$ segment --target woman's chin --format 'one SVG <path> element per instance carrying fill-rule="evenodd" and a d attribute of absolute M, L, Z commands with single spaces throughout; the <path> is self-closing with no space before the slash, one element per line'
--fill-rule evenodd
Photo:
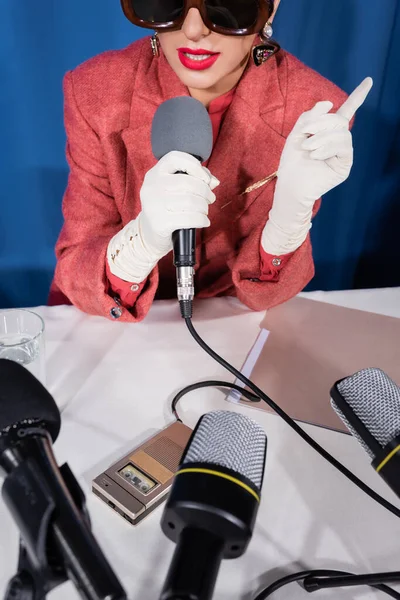
<path fill-rule="evenodd" d="M 186 87 L 191 88 L 202 90 L 206 90 L 214 87 L 218 82 L 222 78 L 217 74 L 213 74 L 210 69 L 208 72 L 204 71 L 193 71 L 184 68 L 180 68 L 175 72 L 181 81 Z"/>

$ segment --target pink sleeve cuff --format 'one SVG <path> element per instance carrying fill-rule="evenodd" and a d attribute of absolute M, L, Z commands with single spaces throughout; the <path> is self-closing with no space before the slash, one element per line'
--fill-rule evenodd
<path fill-rule="evenodd" d="M 261 262 L 261 272 L 260 281 L 271 281 L 275 282 L 279 280 L 279 276 L 280 272 L 287 264 L 292 256 L 293 256 L 294 252 L 285 255 L 279 256 L 271 255 L 266 253 L 261 244 L 260 248 Z"/>
<path fill-rule="evenodd" d="M 121 279 L 111 273 L 108 263 L 106 259 L 106 273 L 110 286 L 111 295 L 117 296 L 122 306 L 126 308 L 130 308 L 134 306 L 147 281 L 146 280 L 139 284 L 132 284 Z"/>

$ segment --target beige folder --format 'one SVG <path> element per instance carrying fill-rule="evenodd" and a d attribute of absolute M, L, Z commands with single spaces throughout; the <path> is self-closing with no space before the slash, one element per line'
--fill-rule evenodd
<path fill-rule="evenodd" d="M 380 367 L 400 386 L 400 319 L 388 317 L 297 297 L 268 311 L 261 327 L 270 333 L 251 372 L 250 378 L 294 419 L 339 431 L 348 431 L 330 407 L 330 390 L 336 381 L 367 367 Z M 251 407 L 271 411 L 265 403 L 252 404 L 241 397 L 240 401 Z M 250 352 L 248 363 L 253 358 Z"/>

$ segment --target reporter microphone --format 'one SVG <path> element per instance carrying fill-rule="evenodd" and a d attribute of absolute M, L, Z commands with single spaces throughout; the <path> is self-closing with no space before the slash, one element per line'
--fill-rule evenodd
<path fill-rule="evenodd" d="M 337 382 L 331 390 L 332 406 L 335 411 L 349 430 L 357 439 L 372 459 L 372 466 L 391 488 L 396 495 L 400 497 L 400 388 L 389 376 L 379 369 L 368 368 Z"/>
<path fill-rule="evenodd" d="M 68 579 L 72 579 L 82 598 L 89 600 L 126 600 L 126 595 L 90 530 L 85 510 L 83 493 L 67 466 L 58 468 L 52 449 L 52 443 L 59 434 L 61 422 L 59 410 L 52 397 L 37 379 L 22 366 L 12 361 L 0 359 L 0 470 L 5 478 L 2 488 L 2 496 L 21 534 L 19 574 L 10 582 L 6 596 L 6 600 L 27 598 L 42 600 L 53 589 Z"/>
<path fill-rule="evenodd" d="M 198 101 L 190 97 L 176 97 L 161 104 L 156 113 L 153 121 L 151 139 L 153 154 L 159 160 L 171 151 L 178 151 L 188 153 L 204 163 L 211 156 L 213 145 L 213 133 L 211 120 L 205 107 Z M 194 296 L 194 268 L 196 261 L 195 253 L 196 247 L 196 229 L 186 229 L 173 232 L 174 262 L 177 272 L 177 294 L 183 318 L 192 318 L 192 303 Z"/>
<path fill-rule="evenodd" d="M 251 539 L 260 501 L 260 494 L 263 481 L 267 444 L 267 438 L 262 428 L 248 417 L 228 411 L 215 411 L 207 414 L 201 418 L 185 450 L 162 516 L 162 529 L 166 536 L 177 545 L 161 596 L 161 600 L 211 600 L 222 558 L 236 558 L 243 555 Z"/>

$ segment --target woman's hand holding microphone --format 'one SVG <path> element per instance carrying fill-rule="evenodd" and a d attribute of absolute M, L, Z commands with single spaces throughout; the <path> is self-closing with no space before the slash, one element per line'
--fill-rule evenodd
<path fill-rule="evenodd" d="M 262 235 L 262 247 L 267 254 L 279 256 L 293 252 L 299 248 L 306 239 L 311 226 L 314 204 L 322 196 L 343 182 L 349 177 L 353 163 L 353 143 L 349 125 L 356 112 L 366 99 L 373 85 L 372 79 L 367 77 L 336 113 L 329 113 L 333 105 L 330 101 L 317 103 L 313 109 L 302 114 L 288 137 L 281 157 L 273 205 Z M 172 233 L 180 229 L 201 229 L 209 226 L 208 207 L 217 200 L 213 191 L 220 183 L 197 159 L 188 154 L 180 152 L 171 152 L 165 156 L 146 174 L 140 194 L 142 210 L 136 219 L 132 221 L 112 239 L 108 247 L 107 257 L 111 273 L 125 281 L 139 284 L 146 279 L 161 258 L 173 250 Z"/>
<path fill-rule="evenodd" d="M 329 113 L 333 106 L 331 102 L 319 102 L 309 111 L 302 114 L 287 139 L 281 158 L 273 205 L 262 236 L 262 246 L 266 253 L 279 256 L 293 252 L 299 248 L 306 239 L 311 226 L 311 221 L 315 202 L 325 194 L 342 183 L 349 177 L 353 163 L 353 144 L 352 135 L 349 129 L 350 123 L 356 112 L 363 105 L 374 83 L 371 78 L 366 78 L 349 97 L 336 113 Z"/>
<path fill-rule="evenodd" d="M 146 174 L 140 194 L 142 209 L 140 214 L 112 239 L 108 247 L 107 257 L 111 273 L 123 280 L 134 283 L 140 283 L 146 279 L 161 258 L 171 251 L 173 246 L 172 237 L 173 232 L 180 229 L 201 229 L 209 226 L 208 211 L 210 205 L 215 202 L 216 198 L 213 190 L 221 183 L 195 158 L 183 152 L 171 152 L 164 157 Z"/>

